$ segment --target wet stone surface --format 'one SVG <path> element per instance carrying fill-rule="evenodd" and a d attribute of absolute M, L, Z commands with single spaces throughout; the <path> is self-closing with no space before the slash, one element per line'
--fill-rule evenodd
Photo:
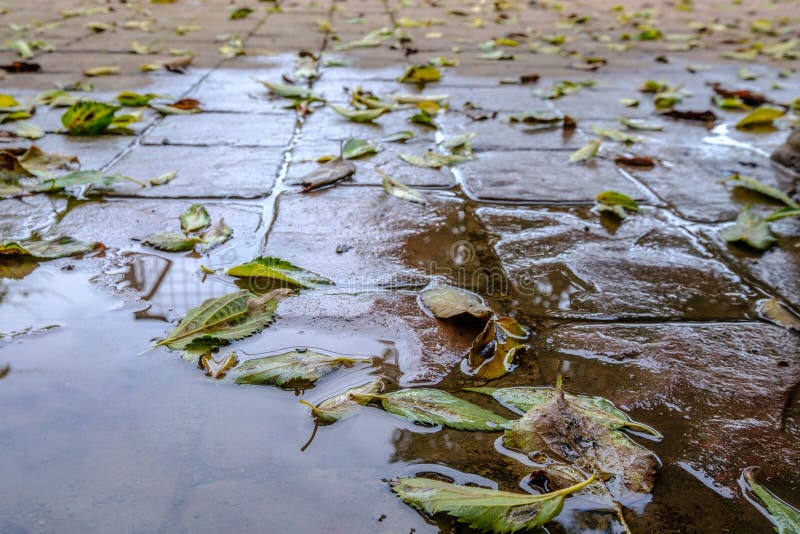
<path fill-rule="evenodd" d="M 417 475 L 521 493 L 538 493 L 530 483 L 534 462 L 503 447 L 499 433 L 419 426 L 371 405 L 332 425 L 317 425 L 302 401 L 316 404 L 383 375 L 387 389 L 436 387 L 510 419 L 517 415 L 468 387 L 552 386 L 561 375 L 567 392 L 605 397 L 636 420 L 660 430 L 663 440 L 630 431 L 631 439 L 656 453 L 660 464 L 652 493 L 626 503 L 622 515 L 633 532 L 772 532 L 770 522 L 742 494 L 738 481 L 744 467 L 761 466 L 760 480 L 789 504 L 799 506 L 800 336 L 763 312 L 772 297 L 790 313 L 800 312 L 800 221 L 791 217 L 768 224 L 776 243 L 765 251 L 723 240 L 720 233 L 747 207 L 763 218 L 782 206 L 781 201 L 725 182 L 732 173 L 750 177 L 799 201 L 798 177 L 769 159 L 797 122 L 798 44 L 782 55 L 770 47 L 791 45 L 799 30 L 793 3 L 729 2 L 628 2 L 620 8 L 590 3 L 325 0 L 257 1 L 244 19 L 229 17 L 242 4 L 132 1 L 113 4 L 29 1 L 0 4 L 0 44 L 42 41 L 56 50 L 32 50 L 39 72 L 0 72 L 2 91 L 28 107 L 39 93 L 79 81 L 92 84 L 69 95 L 112 103 L 120 91 L 157 94 L 164 102 L 196 98 L 203 112 L 165 116 L 147 107 L 128 135 L 69 135 L 61 130 L 64 108 L 38 104 L 30 121 L 47 133 L 37 141 L 13 136 L 19 122 L 0 120 L 0 150 L 30 148 L 79 157 L 81 170 L 118 173 L 143 182 L 175 171 L 169 184 L 143 187 L 121 181 L 107 191 L 40 193 L 0 199 L 0 242 L 68 236 L 105 245 L 86 255 L 49 261 L 0 256 L 0 532 L 330 532 L 336 534 L 474 532 L 450 517 L 419 513 L 392 493 L 386 481 Z M 244 289 L 260 295 L 277 286 L 273 280 L 228 277 L 224 271 L 260 256 L 275 256 L 328 278 L 334 283 L 296 291 L 279 303 L 273 324 L 212 354 L 219 359 L 234 351 L 239 362 L 300 349 L 371 359 L 342 368 L 303 389 L 237 385 L 227 376 L 215 380 L 168 348 L 150 347 L 204 300 Z M 447 283 L 479 293 L 496 313 L 513 317 L 532 334 L 502 377 L 487 380 L 470 371 L 468 355 L 486 319 L 437 319 L 421 303 L 420 290 L 430 284 Z M 142 242 L 155 232 L 181 232 L 179 215 L 196 202 L 233 229 L 232 239 L 206 251 L 164 252 Z M 391 110 L 368 124 L 346 120 L 328 105 L 348 107 L 358 87 L 386 100 L 397 94 L 447 99 L 432 128 L 411 121 L 416 105 Z M 355 175 L 333 186 L 303 194 L 300 180 L 352 138 L 375 142 L 380 152 L 353 160 Z M 556 534 L 624 532 L 619 517 L 573 496 L 546 529 Z M 788 111 L 771 125 L 736 128 L 749 110 L 724 110 L 714 104 L 712 85 L 763 94 Z M 640 85 L 658 79 L 683 95 L 677 110 L 713 111 L 718 119 L 708 123 L 665 117 Z M 471 160 L 435 169 L 410 165 L 400 154 L 448 153 L 444 141 L 473 132 Z M 596 196 L 611 189 L 634 198 L 641 208 L 621 221 L 597 209 Z M 596 130 L 611 129 L 641 138 L 635 144 L 604 138 L 597 157 L 570 163 L 572 153 L 601 136 Z M 410 84 L 397 81 L 406 67 L 447 61 L 438 83 Z M 305 86 L 323 100 L 304 104 L 271 94 L 258 80 Z M 527 112 L 571 117 L 576 128 L 510 123 L 507 116 Z M 421 192 L 426 204 L 409 202 L 383 191 L 380 171 Z M 539 97 L 561 82 L 591 81 L 594 86 L 553 98 Z M 141 66 L 174 60 L 192 54 L 191 66 L 147 72 Z M 662 131 L 628 129 L 620 117 L 662 124 Z M 617 163 L 619 156 L 652 157 L 652 169 Z M 89 77 L 85 69 L 118 66 L 114 75 Z M 2 49 L 0 66 L 23 59 L 18 52 Z M 319 70 L 307 80 L 297 68 L 315 61 Z M 656 40 L 639 39 L 649 25 L 663 32 Z M 399 131 L 413 132 L 404 143 L 384 140 Z M 14 186 L 12 176 L 0 173 L 0 186 Z M 499 61 L 484 56 L 500 52 L 515 59 Z"/>

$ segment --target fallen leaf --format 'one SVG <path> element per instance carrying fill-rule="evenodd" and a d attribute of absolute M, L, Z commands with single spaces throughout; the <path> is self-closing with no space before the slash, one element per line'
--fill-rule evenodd
<path fill-rule="evenodd" d="M 53 173 L 57 171 L 70 170 L 76 170 L 80 165 L 79 160 L 76 156 L 53 153 L 46 153 L 35 145 L 31 145 L 28 149 L 18 160 L 20 165 L 27 171 L 39 177 L 52 177 Z"/>
<path fill-rule="evenodd" d="M 653 168 L 656 164 L 656 160 L 650 157 L 634 156 L 630 157 L 626 156 L 619 156 L 614 159 L 616 164 L 634 167 L 647 168 Z"/>
<path fill-rule="evenodd" d="M 771 247 L 775 243 L 775 239 L 772 234 L 766 221 L 757 215 L 753 214 L 748 207 L 745 207 L 739 215 L 735 223 L 725 228 L 720 232 L 720 236 L 727 242 L 742 242 L 758 250 L 765 250 Z"/>
<path fill-rule="evenodd" d="M 121 70 L 119 66 L 99 66 L 97 67 L 89 68 L 83 71 L 84 75 L 91 77 L 111 75 L 118 74 Z"/>
<path fill-rule="evenodd" d="M 153 93 L 141 94 L 130 91 L 123 91 L 116 96 L 116 100 L 123 106 L 132 107 L 143 107 L 148 105 L 151 100 L 160 96 L 160 95 Z"/>
<path fill-rule="evenodd" d="M 598 153 L 601 143 L 601 139 L 590 141 L 583 147 L 577 150 L 570 155 L 569 160 L 571 162 L 576 162 L 585 161 L 594 158 Z"/>
<path fill-rule="evenodd" d="M 759 469 L 755 467 L 749 467 L 742 471 L 741 485 L 744 496 L 764 514 L 774 526 L 777 534 L 797 534 L 800 530 L 800 510 L 788 504 L 755 480 L 755 475 Z"/>
<path fill-rule="evenodd" d="M 287 294 L 289 290 L 275 290 L 258 297 L 245 289 L 221 296 L 207 299 L 198 306 L 189 310 L 173 331 L 156 343 L 152 347 L 165 346 L 171 349 L 187 351 L 191 353 L 205 353 L 211 348 L 225 345 L 232 341 L 245 338 L 261 330 L 273 321 L 278 302 Z"/>
<path fill-rule="evenodd" d="M 233 230 L 225 223 L 223 219 L 221 219 L 214 224 L 200 236 L 201 240 L 197 248 L 199 252 L 203 253 L 228 241 L 233 236 Z"/>
<path fill-rule="evenodd" d="M 600 139 L 607 138 L 613 141 L 628 144 L 639 143 L 642 139 L 638 137 L 616 129 L 608 128 L 602 128 L 596 125 L 592 128 L 594 133 L 600 136 Z"/>
<path fill-rule="evenodd" d="M 150 103 L 150 107 L 166 115 L 174 115 L 198 113 L 202 111 L 200 108 L 200 102 L 195 99 L 188 98 L 179 100 L 170 104 L 166 104 Z"/>
<path fill-rule="evenodd" d="M 238 278 L 269 279 L 280 283 L 284 283 L 291 287 L 311 288 L 320 285 L 333 285 L 332 281 L 322 276 L 281 259 L 273 257 L 258 257 L 249 262 L 238 265 L 229 269 L 226 274 Z"/>
<path fill-rule="evenodd" d="M 490 318 L 483 330 L 474 341 L 462 367 L 469 375 L 488 380 L 499 378 L 512 370 L 514 358 L 519 351 L 529 348 L 523 341 L 529 337 L 529 332 L 520 325 L 511 317 Z"/>
<path fill-rule="evenodd" d="M 172 171 L 167 173 L 151 179 L 150 178 L 149 182 L 151 186 L 157 186 L 164 185 L 168 183 L 174 179 L 177 175 L 177 171 Z"/>
<path fill-rule="evenodd" d="M 765 184 L 754 178 L 734 173 L 726 179 L 726 182 L 733 183 L 735 187 L 741 187 L 771 198 L 778 201 L 795 210 L 800 209 L 800 204 L 794 201 L 791 197 L 775 188 Z"/>
<path fill-rule="evenodd" d="M 405 72 L 397 79 L 398 82 L 403 83 L 409 83 L 424 84 L 432 82 L 438 82 L 441 77 L 441 73 L 436 67 L 429 65 L 414 65 L 406 68 Z"/>
<path fill-rule="evenodd" d="M 198 236 L 188 236 L 184 234 L 171 232 L 160 232 L 149 237 L 143 241 L 143 244 L 151 246 L 156 249 L 171 252 L 179 252 L 192 250 L 203 240 Z"/>
<path fill-rule="evenodd" d="M 639 104 L 639 100 L 634 98 L 626 97 L 622 97 L 624 98 L 620 98 L 620 104 L 626 107 L 637 107 Z"/>
<path fill-rule="evenodd" d="M 329 106 L 337 113 L 351 121 L 359 123 L 372 122 L 389 110 L 385 108 L 351 110 L 346 108 L 334 105 Z"/>
<path fill-rule="evenodd" d="M 70 237 L 54 237 L 56 238 L 37 240 L 23 240 L 12 242 L 0 243 L 0 257 L 20 255 L 21 256 L 28 256 L 40 260 L 48 260 L 84 254 L 105 248 L 103 244 L 98 242 L 88 242 L 80 241 Z"/>
<path fill-rule="evenodd" d="M 0 69 L 10 73 L 19 73 L 38 72 L 42 70 L 40 64 L 36 63 L 20 61 L 16 61 L 9 64 L 4 65 L 0 65 Z"/>
<path fill-rule="evenodd" d="M 310 407 L 315 418 L 320 424 L 330 424 L 349 417 L 355 414 L 363 405 L 367 401 L 363 400 L 359 401 L 352 398 L 359 395 L 363 397 L 381 392 L 384 386 L 383 377 L 378 377 L 360 386 L 351 388 L 341 393 L 327 399 L 315 406 L 301 399 L 300 402 Z"/>
<path fill-rule="evenodd" d="M 757 106 L 770 103 L 768 99 L 763 94 L 748 90 L 730 90 L 723 87 L 718 83 L 712 83 L 710 85 L 716 94 L 724 98 L 736 98 L 748 106 Z"/>
<path fill-rule="evenodd" d="M 619 119 L 620 123 L 627 127 L 631 129 L 638 130 L 660 131 L 664 129 L 664 125 L 660 123 L 655 123 L 646 121 L 642 119 L 632 119 L 623 117 Z"/>
<path fill-rule="evenodd" d="M 534 495 L 523 493 L 514 493 L 472 486 L 463 486 L 427 478 L 402 478 L 391 482 L 391 488 L 403 501 L 428 514 L 444 512 L 477 530 L 501 533 L 510 533 L 522 530 L 533 530 L 543 526 L 560 514 L 566 496 L 582 489 L 595 481 L 597 476 L 593 475 L 584 481 L 569 487 L 547 493 Z"/>
<path fill-rule="evenodd" d="M 272 82 L 256 79 L 254 79 L 266 87 L 269 91 L 272 94 L 279 97 L 300 100 L 306 100 L 315 98 L 311 90 L 305 87 L 295 85 L 291 85 L 278 82 Z"/>
<path fill-rule="evenodd" d="M 94 101 L 82 101 L 71 106 L 61 117 L 61 122 L 71 135 L 97 135 L 102 133 L 110 126 L 114 119 L 114 115 L 120 108 L 116 106 Z"/>
<path fill-rule="evenodd" d="M 210 224 L 211 219 L 205 207 L 199 204 L 193 204 L 183 213 L 179 217 L 181 227 L 184 232 L 192 232 L 204 228 Z"/>
<path fill-rule="evenodd" d="M 460 430 L 481 431 L 499 431 L 508 426 L 509 422 L 504 418 L 492 412 L 472 403 L 458 398 L 444 391 L 427 388 L 404 389 L 383 394 L 350 395 L 355 400 L 379 400 L 384 410 L 391 414 L 399 416 L 415 423 L 426 425 L 439 425 Z"/>
<path fill-rule="evenodd" d="M 745 116 L 736 123 L 736 129 L 768 124 L 772 124 L 774 120 L 785 115 L 786 111 L 782 108 L 776 106 L 766 105 L 762 105 Z"/>
<path fill-rule="evenodd" d="M 414 133 L 410 131 L 400 131 L 389 135 L 385 137 L 380 141 L 384 142 L 404 142 L 414 137 Z"/>
<path fill-rule="evenodd" d="M 403 153 L 399 154 L 400 159 L 412 165 L 425 168 L 440 168 L 444 166 L 471 160 L 473 158 L 470 156 L 454 154 L 443 154 L 431 151 L 428 151 L 421 156 Z"/>
<path fill-rule="evenodd" d="M 794 331 L 800 334 L 800 316 L 797 315 L 787 307 L 782 304 L 776 297 L 762 302 L 759 308 L 759 314 L 764 318 L 783 327 Z"/>
<path fill-rule="evenodd" d="M 233 9 L 230 13 L 229 19 L 233 20 L 242 19 L 247 17 L 255 11 L 249 7 L 241 7 Z"/>
<path fill-rule="evenodd" d="M 493 313 L 481 296 L 464 289 L 447 285 L 439 285 L 421 290 L 419 297 L 422 304 L 437 318 L 444 319 L 464 314 L 468 314 L 480 318 L 489 317 Z"/>
<path fill-rule="evenodd" d="M 376 154 L 379 150 L 378 146 L 368 140 L 351 138 L 346 140 L 342 148 L 342 158 L 347 159 L 355 159 L 370 154 Z"/>
<path fill-rule="evenodd" d="M 15 130 L 15 135 L 19 137 L 26 138 L 34 140 L 39 139 L 45 135 L 45 131 L 40 127 L 32 123 L 23 122 L 18 124 Z"/>
<path fill-rule="evenodd" d="M 304 186 L 303 192 L 309 192 L 315 189 L 336 183 L 349 178 L 356 172 L 356 168 L 354 164 L 340 157 L 338 157 L 322 165 L 301 179 L 300 184 Z"/>
<path fill-rule="evenodd" d="M 201 366 L 206 372 L 207 376 L 217 379 L 223 377 L 227 371 L 237 363 L 237 357 L 235 352 L 232 352 L 218 360 L 213 355 L 209 353 L 201 355 L 199 362 Z"/>
<path fill-rule="evenodd" d="M 598 194 L 596 198 L 598 202 L 610 205 L 619 205 L 630 211 L 638 211 L 640 206 L 630 197 L 624 194 L 614 191 L 605 191 Z"/>
<path fill-rule="evenodd" d="M 373 362 L 371 358 L 347 357 L 338 355 L 333 357 L 310 349 L 302 348 L 278 355 L 248 360 L 244 362 L 233 370 L 234 381 L 239 384 L 266 384 L 280 387 L 303 388 L 312 387 L 316 381 L 333 372 L 343 367 L 351 367 L 356 364 Z"/>
<path fill-rule="evenodd" d="M 36 191 L 52 193 L 65 191 L 70 193 L 77 198 L 87 195 L 90 191 L 99 190 L 109 190 L 114 183 L 121 181 L 130 181 L 141 185 L 145 185 L 132 179 L 120 174 L 106 174 L 99 171 L 89 170 L 87 171 L 77 171 L 61 176 L 42 179 L 42 180 Z"/>
<path fill-rule="evenodd" d="M 412 202 L 423 204 L 428 204 L 421 192 L 411 188 L 386 174 L 378 169 L 375 170 L 382 178 L 382 187 L 387 193 L 398 198 Z"/>
<path fill-rule="evenodd" d="M 661 113 L 661 115 L 677 119 L 683 120 L 698 121 L 708 123 L 713 123 L 717 120 L 717 116 L 711 110 L 703 111 L 681 110 L 672 109 Z"/>
<path fill-rule="evenodd" d="M 474 132 L 468 132 L 470 133 L 461 134 L 445 138 L 436 143 L 449 152 L 454 153 L 461 153 L 465 155 L 471 155 L 473 150 L 472 145 L 472 141 L 478 134 Z"/>

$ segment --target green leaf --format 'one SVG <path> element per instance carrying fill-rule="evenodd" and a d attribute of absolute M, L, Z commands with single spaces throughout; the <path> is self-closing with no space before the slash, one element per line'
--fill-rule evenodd
<path fill-rule="evenodd" d="M 384 394 L 358 395 L 351 395 L 355 400 L 372 399 L 379 399 L 383 407 L 387 412 L 424 425 L 440 425 L 460 430 L 481 431 L 497 431 L 507 427 L 509 423 L 506 419 L 492 412 L 472 403 L 458 398 L 444 391 L 426 388 L 415 388 L 413 389 L 404 389 Z"/>
<path fill-rule="evenodd" d="M 389 135 L 385 137 L 380 141 L 384 142 L 404 142 L 414 137 L 414 133 L 410 131 L 400 131 Z"/>
<path fill-rule="evenodd" d="M 17 255 L 30 257 L 41 260 L 47 260 L 79 255 L 87 253 L 104 248 L 104 244 L 97 242 L 86 242 L 77 240 L 70 237 L 57 237 L 55 238 L 35 241 L 33 240 L 23 240 L 15 242 L 10 242 L 0 243 L 0 257 Z"/>
<path fill-rule="evenodd" d="M 464 390 L 491 396 L 506 407 L 518 413 L 522 414 L 552 401 L 557 395 L 557 390 L 551 387 L 511 387 L 505 388 L 473 387 Z M 605 420 L 611 429 L 617 430 L 625 428 L 645 432 L 659 439 L 664 438 L 661 433 L 649 426 L 635 421 L 609 401 L 603 397 L 576 395 L 564 391 L 564 398 L 581 410 L 599 410 L 604 413 L 593 414 L 594 416 Z"/>
<path fill-rule="evenodd" d="M 413 83 L 422 84 L 439 81 L 441 77 L 440 71 L 435 67 L 431 65 L 416 65 L 412 66 L 409 66 L 401 76 L 396 80 L 401 83 Z"/>
<path fill-rule="evenodd" d="M 427 204 L 427 202 L 420 191 L 411 188 L 384 173 L 378 169 L 375 170 L 382 178 L 382 187 L 387 193 L 401 199 L 422 204 Z"/>
<path fill-rule="evenodd" d="M 463 486 L 427 478 L 403 478 L 391 483 L 392 490 L 405 502 L 428 514 L 444 512 L 475 529 L 500 533 L 509 533 L 541 527 L 560 514 L 566 496 L 582 489 L 595 481 L 597 477 L 593 476 L 578 484 L 556 491 L 536 495 L 501 491 L 472 486 Z"/>
<path fill-rule="evenodd" d="M 241 384 L 267 384 L 282 387 L 311 387 L 318 380 L 342 367 L 350 367 L 359 363 L 372 363 L 372 358 L 353 358 L 341 356 L 330 356 L 308 349 L 304 348 L 273 356 L 248 360 L 233 370 L 234 382 Z"/>
<path fill-rule="evenodd" d="M 84 75 L 89 77 L 102 76 L 113 75 L 118 74 L 121 70 L 119 66 L 107 65 L 89 68 L 88 68 L 83 71 Z"/>
<path fill-rule="evenodd" d="M 446 165 L 451 165 L 471 160 L 471 156 L 455 154 L 443 154 L 431 151 L 428 151 L 421 156 L 403 153 L 399 154 L 400 159 L 414 166 L 426 168 L 440 168 Z"/>
<path fill-rule="evenodd" d="M 577 150 L 570 155 L 569 160 L 571 162 L 576 162 L 585 161 L 594 158 L 598 153 L 601 143 L 601 139 L 590 141 L 583 147 Z"/>
<path fill-rule="evenodd" d="M 201 239 L 198 245 L 198 251 L 203 253 L 228 241 L 233 236 L 233 230 L 225 223 L 223 219 L 221 219 L 213 225 L 205 232 L 200 237 Z"/>
<path fill-rule="evenodd" d="M 150 101 L 160 96 L 160 95 L 152 93 L 141 94 L 130 91 L 123 91 L 116 96 L 116 100 L 123 106 L 132 107 L 143 107 L 148 105 Z"/>
<path fill-rule="evenodd" d="M 754 503 L 753 494 L 757 499 L 758 509 L 765 515 L 774 526 L 777 534 L 795 534 L 800 533 L 800 510 L 785 502 L 755 480 L 755 475 L 759 468 L 749 467 L 742 472 L 743 483 L 743 492 L 750 502 Z"/>
<path fill-rule="evenodd" d="M 315 98 L 310 89 L 300 86 L 286 84 L 278 82 L 271 82 L 255 79 L 260 83 L 266 87 L 270 92 L 270 93 L 279 97 L 300 100 L 307 100 Z"/>
<path fill-rule="evenodd" d="M 439 285 L 434 287 L 422 290 L 419 295 L 421 303 L 435 316 L 442 319 L 467 314 L 480 318 L 488 317 L 493 313 L 481 296 L 465 289 L 447 285 Z"/>
<path fill-rule="evenodd" d="M 642 119 L 632 119 L 623 117 L 619 119 L 620 123 L 627 127 L 631 129 L 637 130 L 641 130 L 660 131 L 664 129 L 664 125 L 659 123 L 654 123 L 648 122 Z"/>
<path fill-rule="evenodd" d="M 549 99 L 556 99 L 582 90 L 585 88 L 590 88 L 597 84 L 594 80 L 585 80 L 575 81 L 563 80 L 556 83 L 548 89 L 544 90 L 536 90 L 532 93 L 540 98 Z"/>
<path fill-rule="evenodd" d="M 772 234 L 766 221 L 757 215 L 751 213 L 748 207 L 745 207 L 738 217 L 734 224 L 725 228 L 720 232 L 720 236 L 727 242 L 742 242 L 758 250 L 765 250 L 771 247 L 775 243 L 775 239 Z"/>
<path fill-rule="evenodd" d="M 193 250 L 197 244 L 201 243 L 202 239 L 197 236 L 187 236 L 184 234 L 168 232 L 162 232 L 153 235 L 144 240 L 143 244 L 151 246 L 157 249 L 172 252 L 177 252 Z"/>
<path fill-rule="evenodd" d="M 627 97 L 622 97 L 624 98 L 620 98 L 620 104 L 626 107 L 637 107 L 639 104 L 639 100 L 635 98 Z"/>
<path fill-rule="evenodd" d="M 176 350 L 192 349 L 193 343 L 208 347 L 221 346 L 233 341 L 245 338 L 264 328 L 273 321 L 278 302 L 290 291 L 281 289 L 271 291 L 261 296 L 257 296 L 246 290 L 239 291 L 218 297 L 209 298 L 193 309 L 189 310 L 173 331 L 164 339 L 157 342 L 154 346 L 164 346 Z"/>
<path fill-rule="evenodd" d="M 153 186 L 165 185 L 174 179 L 177 175 L 177 171 L 171 171 L 169 172 L 149 180 L 150 185 Z"/>
<path fill-rule="evenodd" d="M 777 210 L 765 218 L 766 222 L 771 222 L 779 220 L 784 218 L 791 217 L 800 217 L 800 209 L 784 207 Z"/>
<path fill-rule="evenodd" d="M 531 126 L 540 125 L 546 127 L 551 127 L 563 122 L 564 118 L 563 114 L 549 111 L 543 111 L 533 110 L 507 116 L 505 119 L 511 123 L 520 123 Z"/>
<path fill-rule="evenodd" d="M 300 402 L 310 407 L 314 416 L 319 423 L 324 424 L 330 424 L 353 415 L 362 407 L 366 400 L 356 400 L 351 397 L 355 395 L 366 396 L 379 393 L 383 387 L 383 377 L 379 377 L 367 383 L 357 387 L 351 388 L 339 394 L 325 400 L 316 406 L 302 400 Z"/>
<path fill-rule="evenodd" d="M 238 265 L 229 269 L 226 273 L 231 276 L 241 278 L 262 278 L 283 282 L 295 287 L 310 288 L 320 285 L 333 285 L 332 281 L 315 273 L 294 265 L 287 261 L 273 257 L 259 257 L 249 262 Z"/>
<path fill-rule="evenodd" d="M 114 183 L 124 180 L 134 181 L 120 174 L 105 174 L 99 171 L 90 170 L 88 171 L 76 171 L 63 176 L 52 178 L 43 179 L 37 190 L 39 192 L 56 192 L 80 190 L 80 195 L 75 196 L 85 195 L 94 190 L 109 190 Z"/>
<path fill-rule="evenodd" d="M 379 150 L 378 146 L 371 142 L 363 139 L 350 138 L 346 140 L 342 148 L 342 157 L 345 159 L 355 159 L 368 154 L 376 154 Z"/>
<path fill-rule="evenodd" d="M 474 132 L 468 132 L 470 133 L 461 134 L 445 138 L 438 143 L 444 149 L 451 153 L 461 153 L 465 155 L 471 155 L 473 150 L 472 141 L 478 134 Z"/>
<path fill-rule="evenodd" d="M 519 351 L 529 348 L 523 341 L 529 337 L 529 333 L 511 317 L 491 318 L 487 323 L 485 328 L 474 341 L 466 358 L 466 368 L 461 367 L 471 375 L 481 379 L 492 380 L 500 377 L 512 370 L 514 358 Z"/>
<path fill-rule="evenodd" d="M 503 439 L 505 446 L 525 454 L 540 452 L 547 453 L 555 459 L 566 459 L 584 469 L 591 470 L 603 481 L 617 500 L 626 492 L 648 493 L 652 490 L 657 462 L 655 455 L 650 451 L 633 442 L 629 437 L 614 428 L 609 422 L 609 414 L 606 410 L 593 407 L 584 402 L 576 402 L 573 397 L 567 398 L 562 390 L 560 376 L 551 399 L 530 409 L 522 418 L 512 422 Z"/>
<path fill-rule="evenodd" d="M 751 190 L 778 201 L 790 208 L 796 210 L 800 209 L 800 205 L 786 194 L 770 186 L 765 184 L 754 178 L 735 173 L 727 178 L 726 181 L 733 183 L 736 187 L 740 187 Z"/>
<path fill-rule="evenodd" d="M 613 141 L 628 144 L 632 144 L 641 141 L 641 138 L 634 136 L 622 131 L 610 128 L 602 128 L 596 125 L 593 128 L 594 133 L 600 136 L 601 139 L 606 138 L 613 140 Z"/>
<path fill-rule="evenodd" d="M 638 211 L 639 209 L 638 203 L 630 197 L 624 194 L 614 191 L 609 190 L 598 194 L 596 198 L 598 202 L 613 206 L 618 205 L 630 211 Z"/>
<path fill-rule="evenodd" d="M 339 106 L 331 105 L 331 107 L 335 112 L 351 121 L 359 123 L 364 123 L 373 121 L 389 110 L 386 108 L 364 109 L 352 110 Z"/>
<path fill-rule="evenodd" d="M 185 212 L 179 216 L 181 227 L 184 232 L 192 232 L 204 228 L 210 223 L 211 219 L 205 207 L 199 204 L 192 204 Z"/>
<path fill-rule="evenodd" d="M 786 111 L 782 108 L 776 106 L 766 105 L 762 105 L 757 108 L 738 121 L 735 128 L 742 128 L 761 125 L 769 125 L 776 119 L 786 114 Z"/>
<path fill-rule="evenodd" d="M 62 116 L 61 121 L 70 134 L 77 135 L 97 135 L 102 133 L 110 126 L 119 107 L 95 101 L 82 101 L 71 106 Z"/>
<path fill-rule="evenodd" d="M 247 17 L 255 11 L 249 7 L 241 7 L 235 9 L 230 12 L 229 18 L 232 20 L 242 19 Z"/>
<path fill-rule="evenodd" d="M 676 91 L 663 91 L 665 92 L 660 92 L 654 95 L 654 104 L 657 109 L 665 109 L 670 108 L 682 102 L 684 98 L 684 94 Z"/>

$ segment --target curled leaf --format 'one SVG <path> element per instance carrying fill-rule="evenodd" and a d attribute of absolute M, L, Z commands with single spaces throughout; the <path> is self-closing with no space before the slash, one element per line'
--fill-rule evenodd
<path fill-rule="evenodd" d="M 748 114 L 737 122 L 736 127 L 737 129 L 761 125 L 769 125 L 776 119 L 786 114 L 786 112 L 783 108 L 770 105 L 762 105 Z"/>
<path fill-rule="evenodd" d="M 354 387 L 327 399 L 315 406 L 302 400 L 300 402 L 310 407 L 314 416 L 319 423 L 326 424 L 330 424 L 353 415 L 362 407 L 369 395 L 380 393 L 383 387 L 383 377 L 379 377 L 360 386 Z M 352 397 L 357 397 L 362 400 L 357 400 Z"/>
<path fill-rule="evenodd" d="M 351 138 L 344 142 L 342 149 L 342 157 L 345 159 L 355 159 L 365 155 L 377 153 L 379 149 L 377 145 L 367 140 Z"/>
<path fill-rule="evenodd" d="M 569 160 L 571 162 L 576 162 L 585 161 L 594 158 L 598 153 L 601 143 L 601 139 L 589 141 L 584 147 L 577 150 L 570 155 Z"/>
<path fill-rule="evenodd" d="M 333 184 L 351 177 L 356 171 L 355 165 L 341 157 L 338 157 L 322 165 L 301 179 L 300 182 L 304 187 L 303 192 L 308 192 L 318 188 Z"/>
<path fill-rule="evenodd" d="M 422 290 L 419 297 L 422 304 L 436 317 L 442 319 L 453 317 L 463 314 L 468 314 L 480 318 L 488 317 L 493 313 L 481 296 L 464 289 L 447 285 L 441 285 Z"/>
<path fill-rule="evenodd" d="M 523 341 L 529 337 L 529 333 L 511 317 L 492 318 L 487 322 L 486 326 L 473 343 L 465 361 L 469 374 L 476 377 L 489 380 L 501 377 L 512 369 L 514 358 L 519 351 L 526 350 L 528 346 Z"/>
<path fill-rule="evenodd" d="M 391 177 L 378 169 L 375 170 L 382 178 L 382 187 L 387 193 L 401 199 L 422 204 L 426 204 L 427 202 L 421 192 L 411 188 Z"/>
<path fill-rule="evenodd" d="M 204 228 L 210 223 L 211 219 L 205 207 L 199 204 L 194 204 L 179 216 L 181 227 L 184 232 L 192 232 Z"/>

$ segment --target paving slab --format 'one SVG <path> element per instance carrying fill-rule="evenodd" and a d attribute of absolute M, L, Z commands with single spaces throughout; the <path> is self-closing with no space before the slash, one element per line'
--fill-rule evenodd
<path fill-rule="evenodd" d="M 224 146 L 278 147 L 287 147 L 294 132 L 295 122 L 294 114 L 264 114 L 254 115 L 235 113 L 218 113 L 204 112 L 187 115 L 175 115 L 167 116 L 152 129 L 145 134 L 142 143 L 150 145 Z"/>
<path fill-rule="evenodd" d="M 668 220 L 661 220 L 651 208 L 627 218 L 618 226 L 605 227 L 599 216 L 586 208 L 558 209 L 518 209 L 480 208 L 477 213 L 491 238 L 498 263 L 509 282 L 507 299 L 527 318 L 573 318 L 606 320 L 623 319 L 730 320 L 753 317 L 753 301 L 759 294 L 723 263 L 715 259 L 697 243 L 696 237 Z"/>

